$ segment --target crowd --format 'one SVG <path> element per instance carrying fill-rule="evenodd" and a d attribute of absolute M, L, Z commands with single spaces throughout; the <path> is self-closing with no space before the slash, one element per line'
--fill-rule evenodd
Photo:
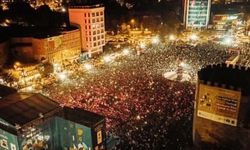
<path fill-rule="evenodd" d="M 194 46 L 184 43 L 177 43 L 153 45 L 145 49 L 144 53 L 138 56 L 135 51 L 130 50 L 130 55 L 120 57 L 106 64 L 95 67 L 90 70 L 79 69 L 63 81 L 56 83 L 44 88 L 43 93 L 56 100 L 62 105 L 66 105 L 72 107 L 79 107 L 106 116 L 107 125 L 107 133 L 119 137 L 120 141 L 113 149 L 184 149 L 192 146 L 192 124 L 193 106 L 195 90 L 195 85 L 190 82 L 179 82 L 167 80 L 163 75 L 167 71 L 175 70 L 181 61 L 186 63 L 185 70 L 191 77 L 191 81 L 195 81 L 197 72 L 202 67 L 209 64 L 225 62 L 228 57 L 224 47 L 215 44 L 205 43 Z"/>

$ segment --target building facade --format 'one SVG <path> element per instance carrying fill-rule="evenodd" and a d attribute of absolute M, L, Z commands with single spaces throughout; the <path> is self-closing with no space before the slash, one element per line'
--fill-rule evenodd
<path fill-rule="evenodd" d="M 46 38 L 33 38 L 32 41 L 32 45 L 34 53 L 34 59 L 39 62 L 43 61 L 47 61 L 51 63 L 63 64 L 69 62 L 71 62 L 79 58 L 81 51 L 81 46 L 80 31 L 79 29 L 76 29 L 72 30 L 68 30 L 64 31 L 59 35 Z"/>
<path fill-rule="evenodd" d="M 211 0 L 185 0 L 184 3 L 184 21 L 186 28 L 207 28 L 209 21 L 211 5 Z"/>
<path fill-rule="evenodd" d="M 96 5 L 92 6 L 78 6 L 70 7 L 69 10 L 69 16 L 70 22 L 72 25 L 76 25 L 80 26 L 81 32 L 81 42 L 82 50 L 88 52 L 90 57 L 95 54 L 97 54 L 103 52 L 103 47 L 105 44 L 105 24 L 104 11 L 104 7 L 103 7 L 99 5 Z"/>

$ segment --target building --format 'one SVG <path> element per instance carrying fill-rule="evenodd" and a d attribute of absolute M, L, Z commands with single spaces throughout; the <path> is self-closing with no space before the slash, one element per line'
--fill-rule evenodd
<path fill-rule="evenodd" d="M 9 27 L 4 30 L 8 30 L 4 33 L 10 36 L 9 44 L 7 44 L 7 48 L 11 53 L 11 54 L 15 60 L 25 63 L 38 63 L 46 61 L 50 63 L 66 64 L 70 62 L 76 61 L 79 57 L 81 53 L 81 45 L 80 30 L 76 27 L 70 26 L 72 27 L 63 28 L 58 31 L 48 32 L 34 27 L 27 27 L 29 28 L 23 27 L 15 28 Z M 0 51 L 3 51 L 3 46 L 0 46 Z"/>
<path fill-rule="evenodd" d="M 239 3 L 250 2 L 249 0 L 224 0 L 225 5 L 226 4 Z"/>
<path fill-rule="evenodd" d="M 211 5 L 211 0 L 185 0 L 184 3 L 184 23 L 187 29 L 188 28 L 207 28 L 209 21 Z"/>
<path fill-rule="evenodd" d="M 15 93 L 4 97 L 0 101 L 0 150 L 18 150 L 39 149 L 60 150 L 65 149 L 69 150 L 78 149 L 89 149 L 94 150 L 106 148 L 104 141 L 106 137 L 105 132 L 105 118 L 97 114 L 93 113 L 77 108 L 60 107 L 59 104 L 40 94 L 22 93 Z"/>
<path fill-rule="evenodd" d="M 82 50 L 88 52 L 90 57 L 94 54 L 97 54 L 103 52 L 103 47 L 105 44 L 105 28 L 104 7 L 100 5 L 94 5 L 92 6 L 73 6 L 69 8 L 69 19 L 71 24 L 80 26 L 81 34 L 81 42 Z"/>
<path fill-rule="evenodd" d="M 231 65 L 227 67 L 226 64 L 220 64 L 218 65 L 211 65 L 206 67 L 202 69 L 198 72 L 198 79 L 195 100 L 195 104 L 193 124 L 193 141 L 195 146 L 199 149 L 250 149 L 250 121 L 249 117 L 250 113 L 250 79 L 249 81 L 250 72 L 249 68 Z"/>
<path fill-rule="evenodd" d="M 34 37 L 32 41 L 32 44 L 34 52 L 34 57 L 36 61 L 40 62 L 44 60 L 54 64 L 56 63 L 61 65 L 75 60 L 78 59 L 81 53 L 81 47 L 80 30 L 77 28 L 71 28 L 61 32 L 59 35 L 55 35 L 50 37 Z"/>
<path fill-rule="evenodd" d="M 220 13 L 222 14 L 217 14 L 213 15 L 212 21 L 213 23 L 213 27 L 215 30 L 230 31 L 231 29 L 231 32 L 235 33 L 235 34 L 239 32 L 243 33 L 245 28 L 243 23 L 243 19 L 244 15 L 243 13 Z M 239 30 L 241 31 L 238 31 Z"/>

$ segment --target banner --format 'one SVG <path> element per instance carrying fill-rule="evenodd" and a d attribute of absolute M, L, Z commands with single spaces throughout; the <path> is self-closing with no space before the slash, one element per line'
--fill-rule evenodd
<path fill-rule="evenodd" d="M 239 91 L 230 90 L 217 87 L 214 87 L 206 85 L 200 84 L 199 87 L 198 99 L 197 104 L 198 104 L 197 111 L 197 116 L 200 117 L 214 121 L 233 126 L 237 126 L 237 122 L 239 110 L 240 100 L 241 96 L 241 92 Z"/>

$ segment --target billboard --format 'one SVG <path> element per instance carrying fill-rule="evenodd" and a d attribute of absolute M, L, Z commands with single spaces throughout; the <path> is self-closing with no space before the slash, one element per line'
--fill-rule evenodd
<path fill-rule="evenodd" d="M 241 97 L 241 92 L 217 87 L 210 86 L 208 85 L 200 84 L 199 87 L 198 97 L 197 104 L 197 116 L 203 118 L 211 120 L 217 122 L 233 126 L 237 126 L 238 117 L 240 101 Z"/>
<path fill-rule="evenodd" d="M 0 150 L 19 150 L 17 139 L 17 137 L 16 136 L 5 131 L 1 129 L 0 130 Z"/>
<path fill-rule="evenodd" d="M 185 21 L 186 27 L 194 27 L 196 28 L 207 27 L 207 26 L 209 22 L 210 10 L 211 4 L 211 0 L 185 0 L 185 4 L 184 8 L 185 12 Z"/>

